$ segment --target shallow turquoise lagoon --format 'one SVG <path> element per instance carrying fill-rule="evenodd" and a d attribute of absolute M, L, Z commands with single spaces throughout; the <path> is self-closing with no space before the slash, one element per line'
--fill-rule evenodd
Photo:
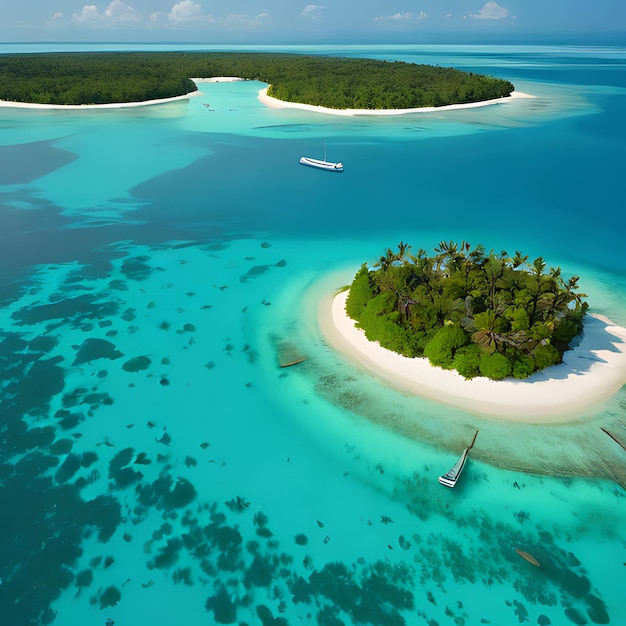
<path fill-rule="evenodd" d="M 351 280 L 358 267 L 401 241 L 429 250 L 446 239 L 537 256 L 579 278 L 594 311 L 626 326 L 626 278 L 623 173 L 626 163 L 626 50 L 620 47 L 544 46 L 428 46 L 284 48 L 289 51 L 336 54 L 449 65 L 510 79 L 528 98 L 477 109 L 385 117 L 344 117 L 264 107 L 257 98 L 261 82 L 200 83 L 201 94 L 182 102 L 133 109 L 69 111 L 0 110 L 0 368 L 0 609 L 3 625 L 168 624 L 406 624 L 410 625 L 621 624 L 626 618 L 623 584 L 626 571 L 626 453 L 599 429 L 603 426 L 626 441 L 626 389 L 571 423 L 554 425 L 510 424 L 408 396 L 377 381 L 328 347 L 318 327 L 319 303 Z M 436 483 L 478 429 L 479 437 L 460 484 L 450 491 Z M 340 176 L 299 166 L 300 155 L 321 156 L 326 143 L 329 159 L 343 161 L 346 171 Z M 305 363 L 286 369 L 278 365 L 291 355 L 306 355 Z M 516 549 L 535 556 L 541 568 L 520 557 Z"/>

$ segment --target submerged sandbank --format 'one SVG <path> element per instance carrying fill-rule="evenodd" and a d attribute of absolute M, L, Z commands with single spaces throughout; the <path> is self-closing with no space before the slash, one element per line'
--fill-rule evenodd
<path fill-rule="evenodd" d="M 428 107 L 401 109 L 335 109 L 319 106 L 283 101 L 267 95 L 267 87 L 259 91 L 258 99 L 264 104 L 272 108 L 293 108 L 328 114 L 348 116 L 361 115 L 384 116 L 401 115 L 405 114 L 444 111 L 475 108 L 496 104 L 500 104 L 512 101 L 517 99 L 532 98 L 536 96 L 520 92 L 515 91 L 508 97 L 470 103 L 462 104 L 447 105 L 438 107 Z"/>
<path fill-rule="evenodd" d="M 358 363 L 393 387 L 481 415 L 532 423 L 565 422 L 576 418 L 590 408 L 615 394 L 626 382 L 626 329 L 612 324 L 608 319 L 593 315 L 587 315 L 580 344 L 565 354 L 563 363 L 546 369 L 525 380 L 508 379 L 503 381 L 493 381 L 483 377 L 466 380 L 456 372 L 434 367 L 424 358 L 409 358 L 382 348 L 378 342 L 371 342 L 346 314 L 345 307 L 348 291 L 343 291 L 331 300 L 326 299 L 320 304 L 319 317 L 321 329 L 328 342 L 350 360 Z"/>

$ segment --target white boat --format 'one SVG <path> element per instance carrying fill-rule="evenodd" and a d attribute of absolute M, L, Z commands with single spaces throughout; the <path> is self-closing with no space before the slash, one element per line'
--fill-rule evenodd
<path fill-rule="evenodd" d="M 452 488 L 455 486 L 461 474 L 466 463 L 469 451 L 474 445 L 478 432 L 476 430 L 472 443 L 466 448 L 464 450 L 461 456 L 448 472 L 444 475 L 438 478 L 439 483 L 445 486 Z"/>
<path fill-rule="evenodd" d="M 326 160 L 326 146 L 324 143 L 324 159 L 322 160 L 304 156 L 299 159 L 301 164 L 326 170 L 331 171 L 341 172 L 344 168 L 342 162 L 330 162 Z"/>
<path fill-rule="evenodd" d="M 449 471 L 444 475 L 438 478 L 439 483 L 443 485 L 451 488 L 455 487 L 457 481 L 461 474 L 466 462 L 469 448 L 465 448 L 461 456 Z"/>

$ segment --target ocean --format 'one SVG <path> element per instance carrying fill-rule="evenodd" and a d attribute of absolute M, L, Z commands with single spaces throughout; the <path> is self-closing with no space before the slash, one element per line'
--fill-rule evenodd
<path fill-rule="evenodd" d="M 626 273 L 623 174 L 626 164 L 626 47 L 535 44 L 507 45 L 290 46 L 254 49 L 353 56 L 453 66 L 506 79 L 532 97 L 481 108 L 383 117 L 341 117 L 300 110 L 266 108 L 256 97 L 264 85 L 255 81 L 198 84 L 202 94 L 185 101 L 138 108 L 73 111 L 0 108 L 0 483 L 0 621 L 5 625 L 253 624 L 400 625 L 620 624 L 625 620 L 626 454 L 601 428 L 626 440 L 626 388 L 567 424 L 518 424 L 473 414 L 394 390 L 330 349 L 318 329 L 319 303 L 350 281 L 363 262 L 372 263 L 401 241 L 430 252 L 444 239 L 526 254 L 579 279 L 592 311 L 626 327 Z M 460 483 L 453 491 L 437 484 L 478 429 L 479 435 Z M 131 49 L 120 45 L 2 44 L 0 52 Z M 334 174 L 299 166 L 300 155 L 322 158 L 325 144 L 329 160 L 344 162 L 345 172 Z M 133 49 L 199 49 L 203 47 L 163 45 Z M 306 361 L 283 369 L 279 363 L 301 357 Z M 532 554 L 539 567 L 519 555 Z"/>

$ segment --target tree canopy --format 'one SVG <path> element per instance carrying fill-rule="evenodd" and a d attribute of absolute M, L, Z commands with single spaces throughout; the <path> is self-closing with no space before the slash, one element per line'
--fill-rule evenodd
<path fill-rule="evenodd" d="M 509 96 L 515 87 L 508 81 L 445 67 L 367 59 L 272 53 L 188 52 L 114 52 L 110 53 L 48 53 L 0 55 L 0 99 L 21 102 L 64 105 L 136 102 L 184 95 L 195 90 L 194 77 L 236 76 L 245 79 L 262 81 L 269 84 L 268 94 L 278 99 L 333 108 L 378 109 L 412 108 L 476 102 Z"/>
<path fill-rule="evenodd" d="M 578 292 L 578 277 L 563 278 L 560 267 L 547 269 L 542 256 L 531 262 L 518 251 L 511 257 L 506 251 L 486 253 L 483 247 L 442 241 L 430 257 L 423 249 L 412 255 L 408 245 L 401 241 L 396 252 L 388 248 L 371 270 L 363 263 L 352 282 L 345 310 L 363 328 L 368 339 L 379 342 L 383 347 L 410 357 L 425 356 L 433 365 L 456 370 L 466 378 L 484 376 L 496 380 L 511 376 L 522 379 L 546 367 L 559 363 L 572 341 L 582 330 L 583 318 L 588 308 L 585 295 Z"/>

